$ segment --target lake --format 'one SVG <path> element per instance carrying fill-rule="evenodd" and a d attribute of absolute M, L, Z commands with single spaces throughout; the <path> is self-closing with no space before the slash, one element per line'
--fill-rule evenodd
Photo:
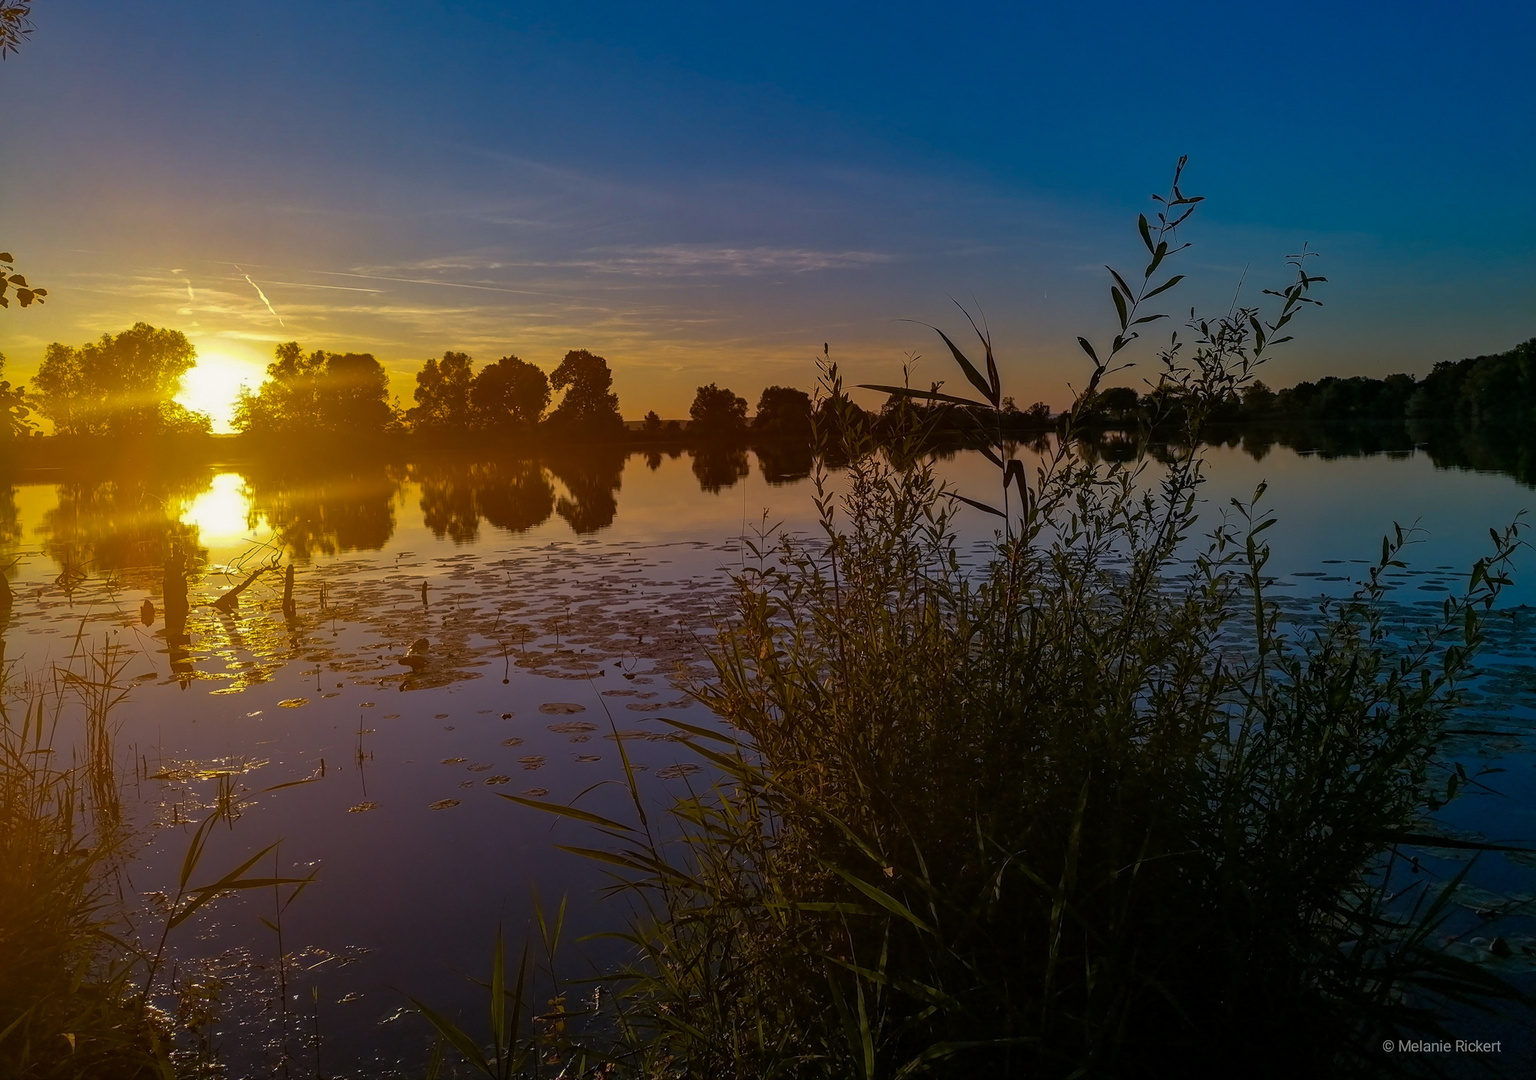
<path fill-rule="evenodd" d="M 126 694 L 115 710 L 115 763 L 138 854 L 121 872 L 129 905 L 154 910 L 175 887 L 192 830 L 225 798 L 232 820 L 215 828 L 192 885 L 209 882 L 271 843 L 264 869 L 315 880 L 289 905 L 290 889 L 251 891 L 217 901 L 171 936 L 176 976 L 218 997 L 224 1018 L 209 1034 L 228 1060 L 269 1068 L 286 1048 L 301 1076 L 312 1072 L 317 1031 L 325 1073 L 419 1067 L 431 1041 L 407 994 L 447 1011 L 483 1009 L 483 993 L 465 977 L 484 977 L 498 926 L 515 945 L 537 933 L 532 911 L 569 901 L 564 963 L 577 975 L 616 957 L 612 944 L 573 945 L 576 937 L 622 924 L 623 910 L 599 896 L 610 878 L 555 845 L 591 842 L 583 829 L 496 797 L 504 793 L 626 815 L 617 735 L 656 804 L 709 778 L 672 738 L 664 719 L 711 723 L 683 687 L 709 674 L 704 652 L 734 599 L 730 573 L 746 564 L 756 531 L 811 533 L 817 523 L 803 464 L 734 452 L 611 452 L 532 460 L 440 456 L 409 463 L 247 464 L 139 471 L 128 466 L 13 478 L 0 520 L 14 603 L 3 641 L 11 701 L 27 700 L 60 668 L 86 675 L 103 663 Z M 1536 502 L 1530 488 L 1503 474 L 1439 468 L 1425 451 L 1327 458 L 1274 446 L 1259 459 L 1231 445 L 1210 450 L 1206 506 L 1211 517 L 1267 481 L 1276 590 L 1301 622 L 1320 596 L 1347 594 L 1395 523 L 1422 529 L 1407 571 L 1393 575 L 1393 620 L 1404 631 L 1427 622 L 1489 546 L 1488 533 Z M 1527 557 L 1494 622 L 1493 641 L 1452 752 L 1473 771 L 1501 767 L 1441 815 L 1448 830 L 1536 848 L 1536 654 L 1531 633 L 1536 586 Z M 1532 943 L 1536 874 L 1522 856 L 1484 856 L 1453 929 L 1466 956 L 1483 957 L 1477 912 L 1505 904 L 1507 940 Z M 182 638 L 166 640 L 164 554 L 177 544 L 190 555 L 192 608 Z M 978 454 L 956 453 L 940 466 L 959 492 L 989 498 L 997 475 Z M 293 606 L 285 615 L 283 568 L 258 573 L 228 613 L 208 603 L 267 564 L 294 565 Z M 994 519 L 963 509 L 961 535 L 973 557 L 983 557 Z M 1503 965 L 1522 979 L 1531 966 L 1518 950 Z M 68 745 L 77 708 L 68 709 L 58 746 Z"/>

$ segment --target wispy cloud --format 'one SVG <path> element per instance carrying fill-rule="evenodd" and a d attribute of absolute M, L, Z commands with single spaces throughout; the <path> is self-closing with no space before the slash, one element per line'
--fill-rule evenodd
<path fill-rule="evenodd" d="M 806 273 L 815 271 L 857 269 L 892 262 L 894 257 L 884 253 L 858 250 L 824 251 L 806 248 L 758 247 L 730 247 L 699 245 L 665 245 L 649 247 L 619 248 L 591 260 L 579 260 L 568 264 L 600 272 L 654 276 L 704 276 L 713 275 L 746 276 L 775 273 Z"/>

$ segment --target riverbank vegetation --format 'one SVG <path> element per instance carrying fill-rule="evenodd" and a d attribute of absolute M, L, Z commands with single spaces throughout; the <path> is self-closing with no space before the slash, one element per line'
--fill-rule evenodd
<path fill-rule="evenodd" d="M 199 821 L 182 819 L 189 837 L 175 886 L 147 900 L 131 899 L 127 870 L 140 840 L 125 806 L 114 710 L 129 693 L 122 648 L 107 641 L 92 651 L 81 637 L 67 661 L 22 676 L 0 662 L 0 1075 L 17 1080 L 157 1080 L 221 1074 L 205 1030 L 217 994 L 193 973 L 169 971 L 171 937 L 222 896 L 249 889 L 301 888 L 314 878 L 251 873 L 276 847 L 266 846 L 224 873 L 208 871 L 215 825 L 233 826 L 238 813 L 230 774 L 210 776 L 221 792 Z M 2 617 L 11 615 L 8 590 Z M 133 779 L 148 779 L 136 764 Z"/>
<path fill-rule="evenodd" d="M 1520 994 L 1436 939 L 1458 882 L 1432 881 L 1411 852 L 1435 849 L 1433 813 L 1457 787 L 1438 749 L 1519 538 L 1518 525 L 1502 530 L 1434 631 L 1401 637 L 1383 619 L 1384 574 L 1402 564 L 1405 536 L 1391 532 L 1360 590 L 1304 628 L 1286 626 L 1268 592 L 1264 488 L 1214 521 L 1200 518 L 1202 428 L 1227 399 L 1248 387 L 1321 282 L 1301 255 L 1273 310 L 1235 309 L 1176 332 L 1158 352 L 1165 401 L 1177 401 L 1183 449 L 1154 466 L 1147 422 L 1128 461 L 1084 458 L 1072 426 L 1092 411 L 1124 348 L 1161 315 L 1149 301 L 1171 286 L 1164 266 L 1194 205 L 1175 184 L 1152 221 L 1140 221 L 1149 263 L 1135 285 L 1113 275 L 1118 328 L 1109 343 L 1080 342 L 1092 368 L 1058 443 L 1031 473 L 1009 453 L 1000 376 L 985 334 L 978 363 L 943 336 L 971 396 L 907 387 L 875 387 L 906 403 L 908 454 L 892 453 L 848 407 L 839 369 L 825 362 L 818 437 L 847 462 L 840 496 L 818 466 L 819 538 L 762 535 L 737 582 L 737 610 L 709 651 L 716 675 L 693 692 L 729 725 L 724 731 L 673 722 L 677 734 L 723 777 L 674 804 L 660 823 L 626 763 L 635 818 L 625 821 L 505 796 L 599 831 L 572 848 L 617 868 L 633 907 L 631 964 L 606 980 L 617 993 L 579 1040 L 529 1022 L 509 1030 L 497 980 L 497 1062 L 596 1054 L 625 1076 L 732 1077 L 1377 1075 L 1405 1064 L 1381 1055 L 1383 1038 L 1437 1034 L 1449 1004 L 1521 1000 Z M 922 453 L 925 409 L 939 402 L 970 416 L 999 478 L 994 492 L 947 490 Z M 999 532 L 982 566 L 965 567 L 952 522 L 960 503 L 995 516 Z M 474 1061 L 475 1041 L 436 1016 L 437 1031 Z"/>

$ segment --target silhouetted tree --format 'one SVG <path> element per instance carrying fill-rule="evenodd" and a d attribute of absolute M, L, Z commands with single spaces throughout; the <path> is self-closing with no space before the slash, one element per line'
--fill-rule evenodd
<path fill-rule="evenodd" d="M 697 388 L 696 396 L 690 408 L 689 432 L 712 438 L 736 438 L 745 432 L 747 401 L 729 390 L 712 383 Z"/>
<path fill-rule="evenodd" d="M 1034 427 L 1049 427 L 1053 421 L 1053 415 L 1050 406 L 1044 402 L 1035 402 L 1021 413 L 1020 420 L 1023 424 Z"/>
<path fill-rule="evenodd" d="M 471 390 L 473 382 L 471 359 L 467 353 L 447 351 L 440 361 L 430 358 L 417 374 L 414 394 L 415 406 L 407 411 L 406 418 L 412 430 L 419 432 L 467 432 L 472 425 Z"/>
<path fill-rule="evenodd" d="M 771 386 L 762 390 L 753 422 L 754 431 L 765 438 L 810 439 L 812 424 L 812 406 L 810 397 L 805 391 L 781 386 Z"/>
<path fill-rule="evenodd" d="M 611 392 L 612 376 L 606 360 L 585 350 L 571 350 L 550 376 L 550 383 L 555 390 L 565 392 L 561 402 L 547 422 L 557 433 L 590 437 L 613 437 L 623 430 L 623 422 L 618 410 L 618 396 Z"/>
<path fill-rule="evenodd" d="M 1138 411 L 1140 396 L 1133 387 L 1114 387 L 1103 390 L 1092 400 L 1092 413 L 1103 420 L 1113 422 L 1124 422 L 1134 418 Z"/>
<path fill-rule="evenodd" d="M 275 362 L 267 367 L 267 378 L 256 395 L 242 387 L 232 423 L 236 430 L 256 436 L 289 438 L 319 435 L 375 436 L 393 428 L 398 421 L 388 402 L 388 376 L 380 363 L 370 354 L 339 354 L 317 351 L 305 357 L 296 341 L 277 346 Z"/>
<path fill-rule="evenodd" d="M 1242 411 L 1244 419 L 1268 418 L 1276 409 L 1277 395 L 1261 380 L 1255 380 L 1241 391 Z"/>
<path fill-rule="evenodd" d="M 491 432 L 529 432 L 538 424 L 551 397 L 549 379 L 540 368 L 509 354 L 483 369 L 474 379 L 470 397 L 478 425 Z"/>
<path fill-rule="evenodd" d="M 77 349 L 57 342 L 49 345 L 33 385 L 39 411 L 53 422 L 57 433 L 66 435 L 121 436 L 208 432 L 212 425 L 206 414 L 192 412 L 172 400 L 180 390 L 183 377 L 195 362 L 195 352 L 183 333 L 139 323 L 118 335 L 104 334 L 100 340 Z"/>
<path fill-rule="evenodd" d="M 643 423 L 643 431 L 650 436 L 655 436 L 660 434 L 663 427 L 663 423 L 658 413 L 653 410 L 646 412 Z"/>

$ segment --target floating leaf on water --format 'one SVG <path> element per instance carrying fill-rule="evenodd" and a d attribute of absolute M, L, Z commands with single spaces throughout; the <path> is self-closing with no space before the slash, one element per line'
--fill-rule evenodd
<path fill-rule="evenodd" d="M 355 805 L 348 808 L 348 813 L 358 813 L 370 811 L 378 808 L 378 803 L 370 801 L 366 801 Z"/>
<path fill-rule="evenodd" d="M 559 723 L 548 725 L 547 730 L 561 734 L 575 734 L 595 731 L 597 726 L 593 723 L 580 721 L 567 721 Z"/>
<path fill-rule="evenodd" d="M 511 777 L 499 774 L 488 778 L 483 782 L 487 785 L 500 785 L 510 782 Z"/>
<path fill-rule="evenodd" d="M 533 789 L 527 789 L 523 794 L 529 797 L 543 797 L 549 795 L 549 789 L 535 788 Z"/>
<path fill-rule="evenodd" d="M 525 741 L 521 738 L 517 737 L 512 737 L 501 741 L 503 746 L 513 747 L 521 745 Z"/>
<path fill-rule="evenodd" d="M 293 698 L 282 700 L 278 703 L 280 707 L 287 708 L 298 708 L 309 704 L 308 698 Z"/>
<path fill-rule="evenodd" d="M 345 994 L 338 998 L 336 1003 L 341 1004 L 350 1003 L 361 999 L 363 996 L 360 992 L 353 991 Z"/>
<path fill-rule="evenodd" d="M 467 766 L 467 770 L 473 772 L 482 772 L 490 770 L 493 766 L 493 763 L 478 763 Z"/>
<path fill-rule="evenodd" d="M 441 764 L 448 765 L 464 763 L 467 759 L 463 757 L 452 757 L 448 758 L 442 759 Z"/>
<path fill-rule="evenodd" d="M 532 771 L 542 768 L 546 762 L 545 756 L 537 755 L 532 755 L 518 759 L 525 770 Z"/>
<path fill-rule="evenodd" d="M 679 763 L 656 770 L 656 777 L 663 779 L 678 779 L 699 771 L 701 766 L 691 763 Z"/>
<path fill-rule="evenodd" d="M 580 755 L 575 758 L 576 763 L 587 763 L 600 761 L 601 757 L 597 755 Z"/>
<path fill-rule="evenodd" d="M 159 676 L 154 672 L 146 672 L 135 677 L 136 681 L 143 681 L 156 679 Z"/>
<path fill-rule="evenodd" d="M 359 707 L 364 708 L 371 708 L 375 707 L 375 703 L 371 702 L 362 702 Z"/>
<path fill-rule="evenodd" d="M 456 799 L 449 798 L 437 801 L 429 805 L 429 810 L 443 810 L 458 806 L 461 803 Z"/>
<path fill-rule="evenodd" d="M 510 712 L 503 712 L 501 715 L 501 719 L 512 719 L 514 714 Z"/>
<path fill-rule="evenodd" d="M 586 706 L 578 704 L 563 702 L 542 703 L 539 707 L 539 712 L 551 715 L 569 715 L 581 713 L 586 711 Z"/>

